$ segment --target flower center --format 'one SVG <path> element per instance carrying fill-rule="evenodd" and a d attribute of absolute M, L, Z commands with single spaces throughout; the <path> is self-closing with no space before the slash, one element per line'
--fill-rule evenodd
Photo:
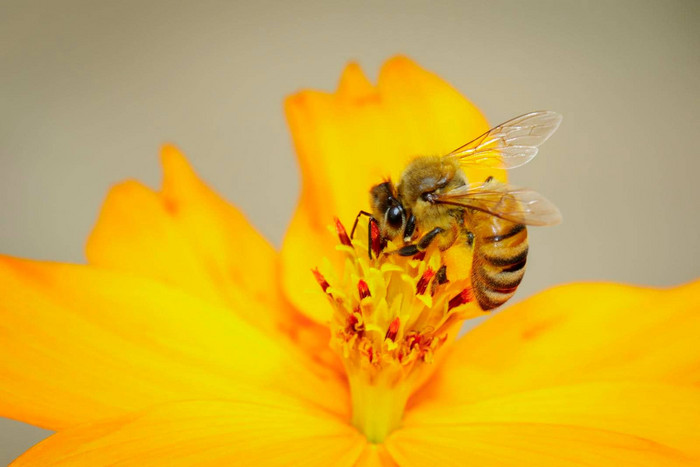
<path fill-rule="evenodd" d="M 469 273 L 471 266 L 471 250 L 466 245 L 453 247 L 443 252 L 434 246 L 412 257 L 403 257 L 395 253 L 397 245 L 381 241 L 376 225 L 359 223 L 356 236 L 351 240 L 342 224 L 336 219 L 336 229 L 340 242 L 337 248 L 345 257 L 345 266 L 339 277 L 327 263 L 312 272 L 333 306 L 333 317 L 331 322 L 332 346 L 342 359 L 349 379 L 353 408 L 352 422 L 371 442 L 379 442 L 400 425 L 408 398 L 427 378 L 435 368 L 435 362 L 454 339 L 463 320 L 484 313 L 472 301 Z"/>

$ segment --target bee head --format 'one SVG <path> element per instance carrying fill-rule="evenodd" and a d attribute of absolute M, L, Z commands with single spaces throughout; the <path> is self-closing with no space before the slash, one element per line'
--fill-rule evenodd
<path fill-rule="evenodd" d="M 382 236 L 387 239 L 391 240 L 403 233 L 407 220 L 407 216 L 406 211 L 399 199 L 394 186 L 390 180 L 373 187 L 370 191 L 370 200 L 373 216 L 378 220 Z"/>

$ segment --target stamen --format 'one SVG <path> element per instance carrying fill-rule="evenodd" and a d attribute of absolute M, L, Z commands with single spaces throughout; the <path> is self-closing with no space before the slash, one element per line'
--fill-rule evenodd
<path fill-rule="evenodd" d="M 429 267 L 428 267 L 416 285 L 416 295 L 423 295 L 425 292 L 430 281 L 436 273 Z"/>
<path fill-rule="evenodd" d="M 348 246 L 352 246 L 352 244 L 350 239 L 344 227 L 338 218 L 335 218 L 335 225 L 338 236 L 341 244 Z"/>
<path fill-rule="evenodd" d="M 465 288 L 458 294 L 448 301 L 448 311 L 449 311 L 458 306 L 469 303 L 469 302 L 473 301 L 473 295 L 470 288 Z"/>
<path fill-rule="evenodd" d="M 324 277 L 319 271 L 318 268 L 313 268 L 312 272 L 317 282 L 318 282 L 322 289 L 324 293 L 326 292 L 330 285 L 329 284 Z"/>
<path fill-rule="evenodd" d="M 358 282 L 358 289 L 360 300 L 364 300 L 363 299 L 371 296 L 369 288 L 367 284 L 364 280 L 360 279 Z"/>
<path fill-rule="evenodd" d="M 375 257 L 379 256 L 384 246 L 381 236 L 378 224 L 376 220 L 372 219 L 369 224 L 370 231 L 371 245 L 370 247 Z"/>
<path fill-rule="evenodd" d="M 360 333 L 364 332 L 364 323 L 360 321 L 361 315 L 358 311 L 348 316 L 348 322 L 347 329 L 349 332 L 353 332 Z"/>
<path fill-rule="evenodd" d="M 397 316 L 391 323 L 384 338 L 393 341 L 397 340 L 396 339 L 400 324 L 400 320 Z"/>

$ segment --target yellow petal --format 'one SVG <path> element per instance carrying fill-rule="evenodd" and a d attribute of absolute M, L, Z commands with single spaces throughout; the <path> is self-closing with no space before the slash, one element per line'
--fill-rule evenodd
<path fill-rule="evenodd" d="M 404 57 L 395 57 L 383 66 L 376 87 L 372 86 L 356 64 L 350 64 L 343 73 L 338 90 L 334 93 L 303 91 L 287 99 L 285 108 L 302 173 L 302 191 L 300 200 L 284 241 L 282 252 L 282 278 L 285 293 L 297 307 L 319 321 L 327 321 L 331 310 L 309 271 L 334 251 L 335 240 L 326 228 L 336 215 L 349 228 L 360 209 L 368 210 L 369 189 L 390 175 L 395 181 L 408 161 L 417 155 L 445 154 L 489 129 L 486 120 L 476 107 L 447 83 Z M 475 180 L 486 178 L 486 172 L 475 171 L 466 174 Z M 503 173 L 495 173 L 502 180 Z"/>
<path fill-rule="evenodd" d="M 277 466 L 281 465 L 336 466 L 352 466 L 366 444 L 366 440 L 353 428 L 323 412 L 315 411 L 293 400 L 285 400 L 277 396 L 268 397 L 262 394 L 255 394 L 249 397 L 230 401 L 196 401 L 165 405 L 115 420 L 86 425 L 61 431 L 35 446 L 14 462 L 13 466 L 34 465 L 50 466 L 61 465 L 236 465 Z"/>
<path fill-rule="evenodd" d="M 214 303 L 229 306 L 237 303 L 241 295 L 248 294 L 268 307 L 262 312 L 239 308 L 234 310 L 250 323 L 268 330 L 274 329 L 282 319 L 283 304 L 278 293 L 277 280 L 277 256 L 271 245 L 254 229 L 241 212 L 224 200 L 199 179 L 182 154 L 174 146 L 164 146 L 162 153 L 164 176 L 162 192 L 158 193 L 134 181 L 122 183 L 111 190 L 87 245 L 87 257 L 91 264 L 142 274 L 168 282 Z"/>
<path fill-rule="evenodd" d="M 358 459 L 355 465 L 357 467 L 395 467 L 399 465 L 394 460 L 386 449 L 384 445 L 368 444 Z"/>
<path fill-rule="evenodd" d="M 227 397 L 237 394 L 233 383 L 242 381 L 299 395 L 330 411 L 347 416 L 349 402 L 345 386 L 310 362 L 304 354 L 287 344 L 273 340 L 245 323 L 227 308 L 219 307 L 157 281 L 94 267 L 45 263 L 0 257 L 0 415 L 53 429 L 121 414 L 159 403 L 181 399 Z M 240 300 L 236 307 L 261 313 L 265 312 L 258 302 Z"/>
<path fill-rule="evenodd" d="M 465 464 L 478 465 L 529 465 L 696 465 L 700 460 L 700 424 L 700 392 L 699 388 L 647 383 L 614 383 L 603 382 L 563 386 L 524 392 L 452 407 L 439 401 L 413 410 L 405 421 L 405 426 L 387 439 L 386 448 L 401 465 L 417 465 L 432 457 L 434 463 L 458 459 Z"/>
<path fill-rule="evenodd" d="M 400 466 L 451 465 L 470 465 L 495 467 L 548 466 L 557 467 L 573 465 L 595 467 L 616 466 L 655 466 L 664 467 L 697 465 L 694 461 L 672 450 L 633 436 L 575 427 L 521 424 L 517 425 L 473 424 L 456 429 L 449 427 L 438 427 L 428 430 L 407 430 L 388 442 L 388 448 Z"/>
<path fill-rule="evenodd" d="M 469 332 L 459 341 L 429 384 L 414 398 L 414 405 L 430 399 L 442 401 L 446 404 L 458 404 L 534 388 L 588 381 L 641 381 L 700 384 L 700 347 L 697 342 L 700 334 L 700 281 L 668 290 L 640 288 L 615 284 L 578 284 L 556 287 L 504 310 Z"/>

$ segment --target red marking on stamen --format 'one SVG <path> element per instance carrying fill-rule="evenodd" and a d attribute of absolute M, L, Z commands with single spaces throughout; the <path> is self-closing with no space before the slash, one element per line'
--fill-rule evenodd
<path fill-rule="evenodd" d="M 312 272 L 317 282 L 318 282 L 322 289 L 324 293 L 326 292 L 330 285 L 329 284 L 323 276 L 318 270 L 317 268 L 313 268 Z"/>
<path fill-rule="evenodd" d="M 431 352 L 431 348 L 433 341 L 433 337 L 427 336 L 423 334 L 414 331 L 409 334 L 406 339 L 410 352 L 415 352 L 415 353 L 419 359 L 424 359 L 427 354 Z"/>
<path fill-rule="evenodd" d="M 426 253 L 425 251 L 422 251 L 413 256 L 413 259 L 420 261 L 424 260 Z"/>
<path fill-rule="evenodd" d="M 371 220 L 369 224 L 370 226 L 371 247 L 373 254 L 374 252 L 375 258 L 379 256 L 383 248 L 381 235 L 377 221 Z"/>
<path fill-rule="evenodd" d="M 338 218 L 334 218 L 336 230 L 339 238 L 339 241 L 344 245 L 348 246 L 352 246 L 352 244 L 350 240 L 344 227 Z"/>
<path fill-rule="evenodd" d="M 422 335 L 414 332 L 407 336 L 407 341 L 410 349 L 414 349 L 416 346 L 420 346 L 422 342 Z"/>
<path fill-rule="evenodd" d="M 358 282 L 358 288 L 360 300 L 361 300 L 372 295 L 371 294 L 367 284 L 364 280 L 360 279 Z"/>
<path fill-rule="evenodd" d="M 354 314 L 349 315 L 347 321 L 347 325 L 346 332 L 355 332 L 361 335 L 364 333 L 364 324 L 360 322 L 360 319 L 357 314 L 353 313 Z"/>
<path fill-rule="evenodd" d="M 448 311 L 456 307 L 470 302 L 474 299 L 470 288 L 465 288 L 448 302 Z"/>
<path fill-rule="evenodd" d="M 393 341 L 395 341 L 400 325 L 400 321 L 399 317 L 396 317 L 391 323 L 385 337 L 385 339 L 389 339 Z"/>
<path fill-rule="evenodd" d="M 420 295 L 424 294 L 430 281 L 433 277 L 435 275 L 435 271 L 432 270 L 432 268 L 428 267 L 419 280 L 416 286 L 416 295 Z"/>

